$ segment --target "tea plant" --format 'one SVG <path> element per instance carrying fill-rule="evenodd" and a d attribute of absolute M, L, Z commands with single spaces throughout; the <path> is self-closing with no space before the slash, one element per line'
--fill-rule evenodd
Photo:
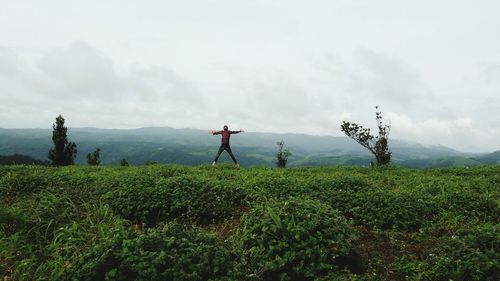
<path fill-rule="evenodd" d="M 250 276 L 255 276 L 263 280 L 311 280 L 332 270 L 338 269 L 339 260 L 351 254 L 356 237 L 355 231 L 341 215 L 336 211 L 318 201 L 305 198 L 295 198 L 290 200 L 270 202 L 259 206 L 243 216 L 242 220 L 243 228 L 237 235 L 244 254 L 244 261 L 249 267 L 245 268 Z"/>
<path fill-rule="evenodd" d="M 499 273 L 500 165 L 482 167 L 416 170 L 391 166 L 363 167 L 321 167 L 280 169 L 265 167 L 256 167 L 238 170 L 230 165 L 192 167 L 156 164 L 144 166 L 74 166 L 62 167 L 20 166 L 0 166 L 0 280 L 300 280 L 495 280 Z"/>

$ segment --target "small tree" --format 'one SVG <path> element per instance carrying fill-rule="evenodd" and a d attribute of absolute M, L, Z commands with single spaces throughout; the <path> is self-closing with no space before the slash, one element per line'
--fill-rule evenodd
<path fill-rule="evenodd" d="M 120 161 L 120 165 L 123 166 L 129 166 L 129 165 L 128 161 L 124 158 Z"/>
<path fill-rule="evenodd" d="M 88 153 L 86 157 L 87 157 L 87 161 L 88 165 L 91 165 L 96 166 L 100 165 L 101 161 L 100 160 L 100 150 L 99 148 L 95 148 L 97 149 L 92 153 Z"/>
<path fill-rule="evenodd" d="M 53 124 L 53 134 L 52 139 L 54 143 L 54 148 L 49 149 L 48 157 L 52 166 L 62 166 L 73 165 L 76 157 L 77 151 L 75 142 L 68 142 L 67 135 L 67 127 L 64 126 L 65 119 L 60 115 L 56 119 L 56 123 Z"/>
<path fill-rule="evenodd" d="M 287 163 L 288 158 L 291 154 L 291 153 L 288 148 L 284 148 L 284 141 L 279 141 L 276 143 L 278 146 L 278 151 L 276 154 L 277 161 L 276 163 L 277 167 L 281 168 L 285 168 Z"/>
<path fill-rule="evenodd" d="M 386 165 L 390 163 L 391 155 L 388 145 L 388 141 L 390 129 L 390 124 L 384 124 L 382 121 L 382 116 L 381 111 L 376 111 L 376 118 L 378 130 L 378 136 L 374 136 L 370 134 L 370 128 L 365 128 L 354 123 L 350 123 L 345 121 L 344 120 L 341 126 L 341 130 L 348 136 L 370 151 L 376 157 L 377 165 Z M 374 108 L 378 110 L 378 105 Z"/>

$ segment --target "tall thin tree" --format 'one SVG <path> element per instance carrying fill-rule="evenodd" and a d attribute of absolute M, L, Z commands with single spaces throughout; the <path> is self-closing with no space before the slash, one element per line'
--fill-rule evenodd
<path fill-rule="evenodd" d="M 48 157 L 52 166 L 65 166 L 74 164 L 74 160 L 76 157 L 77 151 L 76 147 L 78 146 L 73 142 L 69 142 L 67 138 L 67 127 L 64 126 L 65 119 L 60 115 L 56 119 L 56 123 L 53 124 L 53 130 L 52 139 L 54 144 L 54 148 L 49 149 Z"/>
<path fill-rule="evenodd" d="M 284 148 L 284 144 L 285 144 L 283 140 L 281 140 L 276 143 L 278 146 L 278 151 L 276 154 L 277 161 L 276 164 L 278 168 L 285 168 L 287 163 L 288 158 L 291 154 L 291 153 L 288 148 Z"/>

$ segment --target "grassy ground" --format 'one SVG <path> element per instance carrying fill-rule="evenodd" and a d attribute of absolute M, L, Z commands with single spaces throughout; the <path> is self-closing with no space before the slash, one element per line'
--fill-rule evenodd
<path fill-rule="evenodd" d="M 133 167 L 97 167 L 79 166 L 56 168 L 33 166 L 0 166 L 0 275 L 5 280 L 496 280 L 500 265 L 499 227 L 500 169 L 499 165 L 464 168 L 418 170 L 402 168 L 325 167 L 284 169 L 262 168 L 238 169 L 228 165 L 191 167 L 172 165 L 150 165 Z"/>

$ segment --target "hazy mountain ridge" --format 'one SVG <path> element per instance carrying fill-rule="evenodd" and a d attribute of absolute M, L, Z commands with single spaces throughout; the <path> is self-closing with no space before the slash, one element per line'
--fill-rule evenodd
<path fill-rule="evenodd" d="M 196 129 L 178 129 L 167 127 L 146 127 L 148 128 L 128 129 L 72 128 L 68 130 L 68 139 L 78 144 L 77 163 L 85 164 L 85 155 L 100 146 L 103 164 L 114 164 L 125 158 L 132 164 L 141 164 L 147 161 L 193 165 L 211 162 L 219 146 L 220 137 L 209 135 L 208 131 Z M 373 158 L 369 152 L 354 141 L 346 137 L 320 136 L 287 133 L 283 134 L 269 133 L 245 132 L 231 138 L 233 150 L 242 165 L 274 165 L 274 155 L 277 141 L 284 140 L 292 155 L 289 159 L 289 166 L 346 165 L 369 165 Z M 391 139 L 390 146 L 393 153 L 393 163 L 405 166 L 421 168 L 426 167 L 463 166 L 500 163 L 500 151 L 487 154 L 473 154 L 461 152 L 441 145 L 429 146 L 414 142 Z M 52 129 L 0 129 L 0 155 L 22 154 L 41 160 L 46 160 L 48 151 L 52 144 L 51 136 Z M 221 161 L 228 161 L 224 153 Z"/>
<path fill-rule="evenodd" d="M 483 163 L 490 164 L 500 164 L 500 150 L 491 153 L 473 157 L 470 159 L 475 160 Z"/>

